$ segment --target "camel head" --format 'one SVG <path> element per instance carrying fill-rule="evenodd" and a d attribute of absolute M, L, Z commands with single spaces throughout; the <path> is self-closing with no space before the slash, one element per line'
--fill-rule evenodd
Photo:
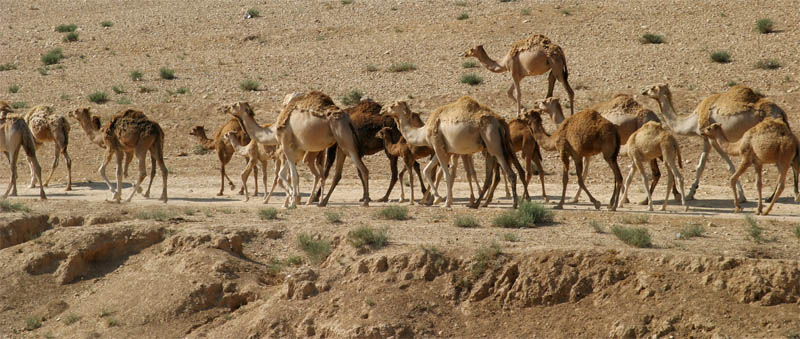
<path fill-rule="evenodd" d="M 254 112 L 250 106 L 248 102 L 237 102 L 237 103 L 226 105 L 221 107 L 221 111 L 225 113 L 233 116 L 240 119 L 246 114 L 253 118 Z"/>
<path fill-rule="evenodd" d="M 644 89 L 642 95 L 649 97 L 656 100 L 660 98 L 665 95 L 671 98 L 671 95 L 668 84 L 656 84 L 651 86 Z"/>
<path fill-rule="evenodd" d="M 387 140 L 391 140 L 391 132 L 392 128 L 390 127 L 384 127 L 376 133 L 375 137 L 378 139 Z"/>
<path fill-rule="evenodd" d="M 69 117 L 70 117 L 79 121 L 80 122 L 91 122 L 92 118 L 92 116 L 90 112 L 90 108 L 86 107 L 82 107 L 84 108 L 79 108 L 69 112 Z"/>
<path fill-rule="evenodd" d="M 554 97 L 549 97 L 535 102 L 536 108 L 545 112 L 549 115 L 551 119 L 554 123 L 559 124 L 565 119 L 559 99 Z"/>
<path fill-rule="evenodd" d="M 385 107 L 381 111 L 385 110 L 389 113 L 385 114 L 394 118 L 404 117 L 408 117 L 411 115 L 411 111 L 409 107 L 407 102 L 403 101 L 397 101 Z"/>
<path fill-rule="evenodd" d="M 464 54 L 463 57 L 478 57 L 478 55 L 486 54 L 484 49 L 482 45 L 477 46 L 467 50 Z"/>
<path fill-rule="evenodd" d="M 541 116 L 538 110 L 531 110 L 523 109 L 522 113 L 520 114 L 520 118 L 526 121 L 531 125 L 534 125 L 541 126 L 542 122 Z"/>
<path fill-rule="evenodd" d="M 710 125 L 703 128 L 702 127 L 701 134 L 704 136 L 715 139 L 724 136 L 722 125 L 719 123 L 714 123 Z"/>

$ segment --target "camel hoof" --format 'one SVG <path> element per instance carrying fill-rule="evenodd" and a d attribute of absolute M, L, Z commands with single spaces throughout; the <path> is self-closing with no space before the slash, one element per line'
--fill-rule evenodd
<path fill-rule="evenodd" d="M 563 205 L 561 204 L 557 204 L 557 205 L 552 208 L 552 209 L 561 210 L 563 209 Z"/>
<path fill-rule="evenodd" d="M 685 201 L 691 201 L 695 200 L 694 195 L 688 195 L 685 197 Z"/>
<path fill-rule="evenodd" d="M 224 193 L 220 192 L 215 195 L 217 196 L 223 196 L 223 194 Z"/>
<path fill-rule="evenodd" d="M 740 208 L 735 208 L 733 213 L 738 213 L 742 211 L 742 209 Z"/>
<path fill-rule="evenodd" d="M 65 191 L 72 191 L 72 190 L 71 186 L 67 186 L 69 187 L 66 187 Z"/>
<path fill-rule="evenodd" d="M 601 206 L 601 203 L 598 201 L 594 201 L 594 205 L 596 210 L 599 210 Z M 610 207 L 613 208 L 610 210 L 615 210 L 615 208 L 614 207 Z"/>
<path fill-rule="evenodd" d="M 40 196 L 40 200 L 47 200 L 47 197 L 45 196 Z"/>
<path fill-rule="evenodd" d="M 369 201 L 363 201 L 361 205 L 363 207 L 369 207 Z"/>
<path fill-rule="evenodd" d="M 387 197 L 383 197 L 379 199 L 378 198 L 377 202 L 388 202 L 388 198 Z M 401 199 L 402 202 L 405 199 Z M 360 201 L 364 200 L 362 199 L 363 200 L 358 200 Z"/>
<path fill-rule="evenodd" d="M 659 210 L 662 211 L 666 211 L 666 207 L 663 207 Z"/>
<path fill-rule="evenodd" d="M 328 201 L 326 200 L 322 201 L 321 200 L 318 204 L 318 207 L 323 207 L 327 206 Z"/>
<path fill-rule="evenodd" d="M 575 198 L 573 200 L 572 198 L 569 202 L 569 203 L 574 204 L 579 202 L 579 199 Z"/>
<path fill-rule="evenodd" d="M 650 208 L 649 206 L 648 211 L 654 211 L 654 210 L 651 206 Z M 665 210 L 663 208 L 660 210 Z"/>

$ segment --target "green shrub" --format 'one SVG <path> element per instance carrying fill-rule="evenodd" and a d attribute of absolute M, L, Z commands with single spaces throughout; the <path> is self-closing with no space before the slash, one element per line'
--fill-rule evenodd
<path fill-rule="evenodd" d="M 65 33 L 69 32 L 73 32 L 77 29 L 77 25 L 73 24 L 63 24 L 58 26 L 54 29 L 58 32 Z"/>
<path fill-rule="evenodd" d="M 75 323 L 81 319 L 81 317 L 77 315 L 73 314 L 68 314 L 64 319 L 63 321 L 65 325 L 70 325 Z"/>
<path fill-rule="evenodd" d="M 66 34 L 63 40 L 65 42 L 74 42 L 79 40 L 79 34 L 76 32 L 71 32 L 67 34 Z"/>
<path fill-rule="evenodd" d="M 567 16 L 571 15 L 571 11 L 568 9 L 562 9 L 560 12 L 562 15 Z"/>
<path fill-rule="evenodd" d="M 782 65 L 778 60 L 774 59 L 762 59 L 764 60 L 759 60 L 755 65 L 756 68 L 761 69 L 768 70 L 772 70 L 777 69 L 782 67 Z"/>
<path fill-rule="evenodd" d="M 756 21 L 756 30 L 763 34 L 767 34 L 773 32 L 774 32 L 774 23 L 771 19 L 767 18 L 763 18 Z"/>
<path fill-rule="evenodd" d="M 348 232 L 347 237 L 348 242 L 355 248 L 360 248 L 369 247 L 373 249 L 380 249 L 388 244 L 388 230 L 384 228 L 377 230 L 365 225 L 352 230 Z"/>
<path fill-rule="evenodd" d="M 121 86 L 112 86 L 112 90 L 113 90 L 115 94 L 121 94 L 126 93 L 125 89 Z"/>
<path fill-rule="evenodd" d="M 417 69 L 416 65 L 414 63 L 406 62 L 402 62 L 400 63 L 396 63 L 389 66 L 388 70 L 391 72 L 403 72 L 412 71 Z"/>
<path fill-rule="evenodd" d="M 378 71 L 378 67 L 374 65 L 371 64 L 366 66 L 366 71 L 369 72 L 374 72 Z"/>
<path fill-rule="evenodd" d="M 679 235 L 679 239 L 686 240 L 695 237 L 701 237 L 705 231 L 704 226 L 697 224 L 693 224 L 686 227 L 680 231 Z"/>
<path fill-rule="evenodd" d="M 154 210 L 146 210 L 138 212 L 134 215 L 136 219 L 145 220 L 167 221 L 172 215 L 169 211 L 162 209 L 158 209 Z"/>
<path fill-rule="evenodd" d="M 363 96 L 363 93 L 357 89 L 352 89 L 346 94 L 340 98 L 343 104 L 348 106 L 358 104 Z"/>
<path fill-rule="evenodd" d="M 643 44 L 660 44 L 664 43 L 664 37 L 661 35 L 646 33 L 640 38 L 640 42 Z"/>
<path fill-rule="evenodd" d="M 146 86 L 141 86 L 138 88 L 138 92 L 141 93 L 149 93 L 156 92 L 157 90 L 157 88 L 150 87 Z"/>
<path fill-rule="evenodd" d="M 41 60 L 44 65 L 52 65 L 58 63 L 63 57 L 62 49 L 60 48 L 56 48 L 49 51 L 41 57 Z"/>
<path fill-rule="evenodd" d="M 123 96 L 119 98 L 116 103 L 122 105 L 129 105 L 133 102 L 127 97 Z"/>
<path fill-rule="evenodd" d="M 291 256 L 286 259 L 286 263 L 293 266 L 297 266 L 302 265 L 303 261 L 302 257 L 298 256 Z"/>
<path fill-rule="evenodd" d="M 139 81 L 143 79 L 143 75 L 141 72 L 137 71 L 132 71 L 131 70 L 130 75 L 131 80 L 135 81 Z"/>
<path fill-rule="evenodd" d="M 17 93 L 19 91 L 20 87 L 20 86 L 16 84 L 11 84 L 8 89 L 9 93 Z"/>
<path fill-rule="evenodd" d="M 503 240 L 506 241 L 511 242 L 515 242 L 519 241 L 518 237 L 515 234 L 511 233 L 507 233 L 503 234 Z"/>
<path fill-rule="evenodd" d="M 25 318 L 26 325 L 25 329 L 29 331 L 31 331 L 40 328 L 42 325 L 42 317 L 38 316 L 29 316 Z"/>
<path fill-rule="evenodd" d="M 638 215 L 624 215 L 620 218 L 620 222 L 624 224 L 632 224 L 636 225 L 645 224 L 649 223 L 649 215 L 640 214 Z"/>
<path fill-rule="evenodd" d="M 644 228 L 627 227 L 623 226 L 615 225 L 611 229 L 612 233 L 618 238 L 625 243 L 632 246 L 640 248 L 649 248 L 653 246 L 650 235 L 648 230 Z"/>
<path fill-rule="evenodd" d="M 736 81 L 730 81 L 725 84 L 729 87 L 732 87 L 738 84 L 737 83 Z"/>
<path fill-rule="evenodd" d="M 9 63 L 5 63 L 7 64 L 0 64 L 0 71 L 4 71 L 15 70 L 17 69 L 17 66 L 15 64 Z"/>
<path fill-rule="evenodd" d="M 258 9 L 254 8 L 250 8 L 247 12 L 247 15 L 252 18 L 260 17 L 260 12 Z"/>
<path fill-rule="evenodd" d="M 341 214 L 337 212 L 331 211 L 326 211 L 324 214 L 328 222 L 331 223 L 335 224 L 342 223 L 341 216 Z"/>
<path fill-rule="evenodd" d="M 106 323 L 108 327 L 115 327 L 120 325 L 120 322 L 116 319 L 112 317 L 108 317 L 110 318 L 106 319 Z"/>
<path fill-rule="evenodd" d="M 258 91 L 259 86 L 260 88 L 260 83 L 257 81 L 251 79 L 247 79 L 240 82 L 239 85 L 240 89 L 244 91 Z"/>
<path fill-rule="evenodd" d="M 468 84 L 473 86 L 482 83 L 483 79 L 479 76 L 473 73 L 468 73 L 470 74 L 463 74 L 460 79 L 460 82 L 464 84 Z"/>
<path fill-rule="evenodd" d="M 498 227 L 509 228 L 535 227 L 539 223 L 553 222 L 553 214 L 551 210 L 542 204 L 525 200 L 522 200 L 517 210 L 507 211 L 494 218 L 493 225 Z"/>
<path fill-rule="evenodd" d="M 48 75 L 48 69 L 45 67 L 40 67 L 36 69 L 40 74 L 40 75 L 44 76 Z"/>
<path fill-rule="evenodd" d="M 471 281 L 476 281 L 492 266 L 496 263 L 496 259 L 502 255 L 502 248 L 497 242 L 493 242 L 487 245 L 484 245 L 477 249 L 473 257 L 474 262 L 471 268 L 470 277 Z"/>
<path fill-rule="evenodd" d="M 88 98 L 89 100 L 90 101 L 94 103 L 101 104 L 105 103 L 109 101 L 109 97 L 107 93 L 105 92 L 99 91 L 101 92 L 96 92 L 89 94 Z"/>
<path fill-rule="evenodd" d="M 459 215 L 455 217 L 454 224 L 456 227 L 465 228 L 472 228 L 480 226 L 476 218 L 470 215 Z"/>
<path fill-rule="evenodd" d="M 184 87 L 181 87 L 176 90 L 177 95 L 178 94 L 179 94 L 183 95 L 189 93 L 189 92 L 188 88 Z"/>
<path fill-rule="evenodd" d="M 763 236 L 764 229 L 758 225 L 758 221 L 751 216 L 745 216 L 746 226 L 746 231 L 752 240 L 758 243 L 762 243 L 775 241 L 775 238 L 768 239 Z"/>
<path fill-rule="evenodd" d="M 5 199 L 7 200 L 0 200 L 0 212 L 30 212 L 30 209 L 25 205 L 21 203 L 12 202 L 12 201 Z"/>
<path fill-rule="evenodd" d="M 323 261 L 331 252 L 331 246 L 330 242 L 322 239 L 318 240 L 313 239 L 310 235 L 304 233 L 298 234 L 297 242 L 299 247 L 308 257 L 313 263 L 318 263 Z"/>
<path fill-rule="evenodd" d="M 469 18 L 469 17 L 468 13 L 464 12 L 465 13 L 461 13 L 457 18 L 457 20 L 465 20 Z"/>
<path fill-rule="evenodd" d="M 100 23 L 101 27 L 108 28 L 113 26 L 113 22 L 109 21 L 103 21 Z"/>
<path fill-rule="evenodd" d="M 353 0 L 340 0 L 341 4 L 346 5 L 352 4 L 353 2 Z"/>
<path fill-rule="evenodd" d="M 175 79 L 175 74 L 174 70 L 164 67 L 163 67 L 159 69 L 159 73 L 161 78 L 167 80 L 171 80 Z"/>
<path fill-rule="evenodd" d="M 793 232 L 796 237 L 800 238 L 800 226 L 796 226 L 793 231 Z"/>
<path fill-rule="evenodd" d="M 712 61 L 719 63 L 729 63 L 730 61 L 730 54 L 726 51 L 716 51 L 711 54 L 711 57 Z"/>
<path fill-rule="evenodd" d="M 276 208 L 268 207 L 267 208 L 263 208 L 259 210 L 258 214 L 261 220 L 272 220 L 277 219 L 278 210 Z"/>
<path fill-rule="evenodd" d="M 13 102 L 11 105 L 12 108 L 16 109 L 27 108 L 28 106 L 29 105 L 25 102 Z"/>
<path fill-rule="evenodd" d="M 406 220 L 408 211 L 407 207 L 403 206 L 391 205 L 393 206 L 388 206 L 383 208 L 377 212 L 377 216 L 381 219 L 390 220 Z"/>
<path fill-rule="evenodd" d="M 526 16 L 532 15 L 531 14 L 531 9 L 527 8 L 520 10 L 521 15 Z"/>
<path fill-rule="evenodd" d="M 601 223 L 595 220 L 593 220 L 589 222 L 589 224 L 592 228 L 594 232 L 600 234 L 604 234 L 605 232 L 605 230 Z"/>
<path fill-rule="evenodd" d="M 466 61 L 465 60 L 462 64 L 462 68 L 474 68 L 478 67 L 478 63 L 474 61 L 470 60 Z"/>

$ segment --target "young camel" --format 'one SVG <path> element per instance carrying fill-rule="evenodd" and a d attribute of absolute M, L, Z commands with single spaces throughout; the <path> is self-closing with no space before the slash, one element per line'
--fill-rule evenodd
<path fill-rule="evenodd" d="M 568 82 L 568 72 L 565 56 L 561 48 L 542 35 L 533 35 L 527 38 L 514 42 L 505 57 L 499 62 L 491 59 L 481 45 L 475 47 L 466 51 L 463 57 L 475 57 L 489 70 L 496 73 L 510 72 L 514 83 L 507 92 L 508 96 L 518 104 L 518 114 L 522 114 L 520 81 L 527 76 L 534 76 L 546 73 L 549 69 L 547 98 L 552 96 L 556 79 L 563 84 L 570 100 L 571 114 L 574 114 L 574 92 Z M 516 89 L 516 97 L 513 95 Z"/>
<path fill-rule="evenodd" d="M 404 161 L 405 167 L 404 171 L 400 173 L 399 177 L 401 190 L 401 197 L 400 202 L 405 202 L 405 197 L 404 186 L 402 183 L 403 174 L 408 172 L 411 194 L 410 201 L 410 205 L 414 205 L 415 200 L 414 195 L 414 177 L 412 171 L 415 165 L 418 165 L 415 160 L 431 156 L 434 151 L 428 147 L 416 147 L 409 145 L 401 135 L 395 135 L 400 133 L 391 127 L 384 127 L 374 136 L 383 141 L 387 154 L 391 154 L 396 157 L 402 157 Z"/>
<path fill-rule="evenodd" d="M 225 185 L 225 179 L 227 178 L 231 190 L 235 189 L 235 185 L 226 173 L 226 166 L 232 158 L 234 150 L 230 142 L 225 140 L 223 137 L 226 133 L 233 131 L 241 144 L 246 145 L 250 142 L 250 138 L 237 119 L 232 117 L 215 133 L 213 140 L 207 137 L 203 126 L 197 126 L 193 127 L 189 134 L 195 137 L 200 145 L 207 150 L 216 150 L 220 165 L 221 182 L 220 189 L 216 196 L 223 196 Z M 256 188 L 255 195 L 258 195 L 258 181 L 254 180 Z M 241 187 L 238 194 L 242 195 L 245 187 Z M 245 157 L 246 162 L 249 162 L 249 158 Z"/>
<path fill-rule="evenodd" d="M 717 143 L 711 142 L 708 136 L 702 135 L 702 129 L 713 123 L 719 123 L 725 138 L 731 142 L 736 142 L 750 129 L 766 118 L 770 117 L 779 119 L 788 125 L 787 117 L 783 110 L 773 102 L 757 94 L 750 88 L 739 85 L 731 87 L 727 92 L 714 94 L 702 100 L 691 115 L 685 118 L 679 119 L 673 106 L 671 93 L 668 84 L 657 84 L 644 89 L 643 94 L 657 101 L 666 123 L 675 134 L 689 136 L 699 136 L 703 138 L 703 149 L 696 170 L 696 177 L 688 193 L 687 200 L 693 200 L 704 170 L 709 152 L 712 146 L 726 163 L 732 175 L 735 170 L 735 166 L 723 149 Z M 741 184 L 737 182 L 738 196 L 741 202 L 746 201 Z M 797 178 L 795 173 L 795 193 L 797 193 Z"/>
<path fill-rule="evenodd" d="M 663 157 L 664 163 L 667 169 L 668 180 L 667 185 L 667 194 L 664 200 L 661 210 L 665 211 L 668 202 L 670 189 L 674 182 L 673 176 L 676 177 L 681 191 L 681 201 L 685 211 L 689 211 L 684 196 L 684 181 L 678 168 L 683 165 L 677 140 L 670 132 L 664 129 L 660 122 L 650 121 L 631 134 L 627 145 L 628 154 L 633 164 L 625 181 L 623 198 L 619 202 L 619 207 L 622 207 L 627 198 L 634 173 L 638 170 L 642 176 L 644 186 L 647 193 L 648 210 L 653 212 L 652 195 L 644 169 L 644 163 Z"/>
<path fill-rule="evenodd" d="M 34 107 L 28 111 L 24 118 L 32 133 L 37 147 L 41 146 L 44 142 L 53 142 L 55 149 L 53 162 L 51 171 L 44 183 L 45 186 L 49 185 L 53 175 L 59 163 L 60 154 L 64 156 L 68 172 L 68 182 L 65 191 L 70 191 L 72 182 L 71 167 L 71 159 L 67 151 L 67 147 L 69 139 L 70 126 L 66 118 L 55 113 L 52 107 L 45 105 L 40 105 Z M 35 187 L 34 176 L 31 177 L 31 188 Z"/>
<path fill-rule="evenodd" d="M 241 144 L 238 131 L 228 131 L 223 137 L 225 141 L 230 143 L 237 154 L 248 160 L 247 165 L 241 174 L 242 184 L 245 196 L 244 201 L 249 201 L 249 194 L 247 186 L 247 180 L 251 172 L 255 170 L 254 178 L 257 180 L 257 172 L 258 170 L 257 163 L 260 162 L 262 167 L 263 186 L 266 192 L 267 182 L 267 165 L 270 160 L 274 160 L 276 175 L 273 184 L 273 190 L 278 178 L 277 174 L 280 168 L 280 162 L 278 154 L 277 146 L 264 146 L 263 149 L 259 149 L 259 144 L 253 140 L 246 145 Z M 268 201 L 269 194 L 265 194 L 264 203 Z"/>
<path fill-rule="evenodd" d="M 782 192 L 784 188 L 786 173 L 791 166 L 795 171 L 800 170 L 800 148 L 796 137 L 782 120 L 773 118 L 766 118 L 750 129 L 736 142 L 732 142 L 726 137 L 722 123 L 714 123 L 702 129 L 702 135 L 723 142 L 728 154 L 742 156 L 742 162 L 729 180 L 734 198 L 735 212 L 741 212 L 741 208 L 737 196 L 736 184 L 740 176 L 752 165 L 757 175 L 757 186 L 759 199 L 757 213 L 761 215 L 767 215 L 771 210 L 775 202 Z M 777 185 L 773 194 L 773 198 L 766 210 L 762 212 L 763 205 L 762 200 L 762 174 L 763 164 L 775 163 L 779 176 Z M 795 202 L 800 201 L 800 195 L 795 195 Z"/>
<path fill-rule="evenodd" d="M 2 198 L 6 199 L 9 195 L 16 196 L 17 192 L 16 182 L 17 178 L 17 163 L 20 147 L 25 151 L 33 175 L 39 182 L 40 194 L 40 199 L 45 200 L 46 196 L 44 190 L 41 175 L 41 168 L 36 157 L 35 146 L 35 140 L 27 124 L 23 119 L 5 117 L 10 110 L 0 108 L 0 138 L 0 152 L 4 153 L 9 163 L 10 167 L 11 175 L 9 184 Z"/>
<path fill-rule="evenodd" d="M 546 150 L 557 150 L 560 154 L 563 167 L 562 176 L 562 194 L 560 202 L 553 208 L 562 209 L 564 203 L 569 173 L 569 160 L 571 156 L 575 164 L 579 187 L 586 192 L 596 209 L 600 209 L 600 203 L 590 193 L 584 184 L 583 169 L 583 158 L 601 153 L 613 171 L 615 183 L 614 191 L 609 204 L 609 209 L 613 211 L 616 209 L 622 184 L 622 176 L 617 161 L 620 145 L 619 135 L 616 126 L 594 110 L 583 110 L 568 118 L 559 126 L 557 131 L 552 136 L 547 134 L 543 128 L 540 114 L 536 111 L 525 112 L 524 116 L 528 121 L 534 136 L 541 147 Z"/>

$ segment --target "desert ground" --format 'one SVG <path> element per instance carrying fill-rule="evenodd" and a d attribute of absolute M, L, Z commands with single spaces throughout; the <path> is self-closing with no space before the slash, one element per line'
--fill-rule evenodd
<path fill-rule="evenodd" d="M 218 107 L 239 101 L 250 102 L 260 123 L 275 121 L 287 92 L 318 90 L 328 94 L 341 106 L 354 89 L 384 105 L 402 99 L 424 115 L 467 94 L 509 119 L 516 116 L 516 104 L 505 95 L 512 78 L 464 63 L 463 51 L 481 43 L 491 57 L 500 60 L 514 41 L 541 33 L 564 48 L 578 111 L 624 92 L 658 113 L 658 103 L 641 95 L 643 88 L 658 83 L 669 83 L 677 111 L 686 117 L 702 99 L 736 84 L 750 86 L 783 108 L 791 126 L 799 126 L 799 1 L 460 1 L 274 1 L 240 2 L 75 1 L 9 0 L 0 13 L 0 97 L 18 107 L 17 113 L 39 104 L 52 105 L 60 115 L 87 106 L 104 120 L 120 110 L 136 108 L 160 124 L 166 135 L 165 159 L 169 172 L 169 202 L 157 202 L 162 180 L 156 176 L 151 199 L 138 195 L 129 203 L 116 204 L 97 171 L 103 154 L 72 118 L 69 147 L 73 162 L 73 190 L 65 193 L 66 171 L 63 158 L 43 202 L 31 187 L 27 163 L 20 156 L 18 194 L 0 214 L 0 338 L 255 338 L 300 337 L 353 338 L 417 337 L 550 338 L 599 337 L 800 338 L 800 206 L 793 201 L 790 182 L 769 216 L 754 216 L 757 195 L 753 170 L 741 177 L 748 200 L 742 213 L 734 213 L 727 166 L 712 152 L 696 198 L 687 213 L 673 200 L 664 213 L 634 203 L 646 197 L 637 173 L 631 186 L 631 203 L 615 212 L 593 208 L 586 197 L 554 213 L 553 221 L 528 228 L 494 227 L 496 217 L 512 209 L 500 185 L 493 204 L 476 210 L 465 207 L 470 193 L 462 172 L 456 180 L 455 207 L 409 205 L 405 220 L 386 220 L 379 215 L 387 207 L 403 206 L 396 186 L 389 202 L 360 207 L 361 186 L 349 159 L 328 207 L 305 206 L 313 177 L 300 165 L 303 205 L 284 210 L 281 188 L 266 207 L 261 203 L 264 188 L 246 203 L 238 193 L 244 160 L 235 157 L 226 168 L 237 187 L 218 197 L 220 164 L 214 151 L 202 153 L 188 131 L 202 124 L 211 136 L 228 119 Z M 383 195 L 389 182 L 388 159 L 380 153 L 365 158 L 373 201 Z M 607 204 L 614 177 L 599 156 L 591 165 L 588 189 Z M 699 137 L 679 137 L 686 190 L 694 179 L 702 142 Z M 548 206 L 561 197 L 561 166 L 557 154 L 543 150 Z M 647 229 L 653 245 L 642 249 L 625 244 L 611 232 L 615 225 Z M 546 95 L 546 75 L 524 79 L 522 102 L 527 108 Z M 385 246 L 357 246 L 351 232 L 368 228 L 385 233 Z M 53 158 L 52 143 L 36 149 L 45 177 Z M 769 195 L 776 182 L 776 168 L 766 165 L 763 195 Z M 754 27 L 760 18 L 774 20 L 775 32 L 761 35 Z M 58 25 L 76 24 L 77 41 L 66 41 Z M 665 44 L 642 44 L 638 39 L 647 32 L 664 36 Z M 58 47 L 65 58 L 45 66 L 41 57 Z M 528 186 L 534 202 L 544 203 L 536 176 Z M 664 174 L 653 196 L 657 210 L 666 192 Z M 709 58 L 714 51 L 728 51 L 730 63 L 715 63 Z M 458 81 L 470 72 L 483 78 L 475 87 Z M 772 58 L 781 64 L 778 69 L 760 69 L 755 63 Z M 89 101 L 88 95 L 104 91 L 110 99 L 101 105 Z M 474 217 L 477 227 L 456 227 L 458 217 Z M 625 176 L 631 164 L 623 148 L 618 160 Z M 413 63 L 414 70 L 393 73 L 391 65 Z M 244 91 L 239 85 L 246 80 L 258 82 L 258 91 Z M 567 193 L 569 199 L 577 188 L 574 166 Z M 173 69 L 175 80 L 161 79 L 159 69 Z M 6 164 L 0 168 L 2 186 L 11 178 Z M 565 101 L 566 92 L 557 82 L 555 95 Z M 259 16 L 246 19 L 248 9 L 257 9 Z M 479 179 L 483 178 L 482 159 L 477 157 Z M 127 177 L 123 197 L 132 190 Z"/>

